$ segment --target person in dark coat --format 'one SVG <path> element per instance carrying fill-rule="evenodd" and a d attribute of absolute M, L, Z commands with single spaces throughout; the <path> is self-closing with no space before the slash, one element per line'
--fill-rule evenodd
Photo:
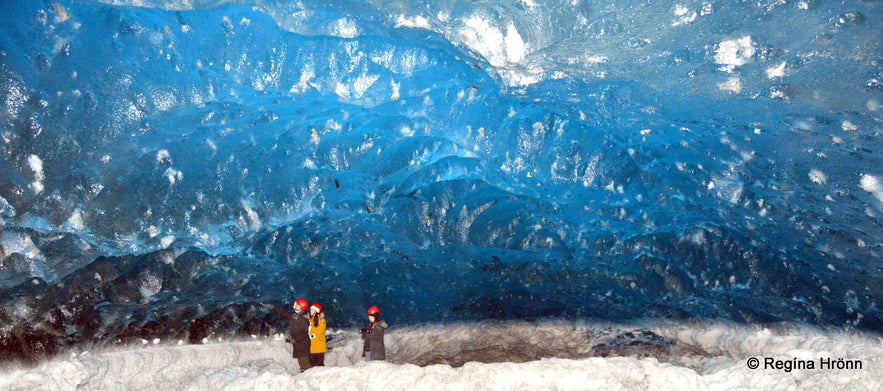
<path fill-rule="evenodd" d="M 380 360 L 386 360 L 386 355 L 384 338 L 385 330 L 389 327 L 381 318 L 380 309 L 376 306 L 371 306 L 367 311 L 369 323 L 366 327 L 360 330 L 364 340 L 363 355 L 367 361 Z"/>
<path fill-rule="evenodd" d="M 312 367 L 309 360 L 311 343 L 309 336 L 310 321 L 305 311 L 309 306 L 307 300 L 298 297 L 293 306 L 294 313 L 290 313 L 271 304 L 262 304 L 266 308 L 272 310 L 290 322 L 290 335 L 289 339 L 293 347 L 293 357 L 297 359 L 301 371 L 304 371 Z"/>

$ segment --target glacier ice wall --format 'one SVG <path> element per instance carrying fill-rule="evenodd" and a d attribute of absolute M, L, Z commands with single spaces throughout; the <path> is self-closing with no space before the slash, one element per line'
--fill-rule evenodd
<path fill-rule="evenodd" d="M 796 321 L 880 330 L 883 182 L 880 102 L 883 83 L 880 5 L 872 1 L 649 2 L 527 1 L 485 2 L 436 1 L 428 2 L 333 1 L 322 4 L 260 1 L 20 1 L 0 4 L 5 22 L 0 29 L 0 312 L 3 349 L 22 355 L 85 343 L 105 343 L 160 335 L 199 340 L 213 333 L 262 333 L 279 324 L 256 305 L 264 301 L 287 302 L 298 295 L 322 302 L 342 325 L 358 320 L 364 305 L 382 303 L 392 322 L 501 318 L 721 318 L 753 323 Z"/>

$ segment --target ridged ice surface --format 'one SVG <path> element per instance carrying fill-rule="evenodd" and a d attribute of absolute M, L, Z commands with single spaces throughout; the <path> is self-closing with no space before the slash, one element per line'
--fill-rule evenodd
<path fill-rule="evenodd" d="M 0 343 L 7 358 L 33 360 L 74 347 L 88 349 L 161 338 L 195 343 L 221 336 L 269 335 L 287 326 L 259 304 L 289 305 L 296 296 L 322 303 L 338 328 L 356 328 L 367 305 L 380 305 L 392 324 L 545 318 L 623 322 L 638 318 L 729 321 L 755 326 L 781 322 L 882 332 L 883 181 L 881 4 L 871 1 L 648 2 L 644 1 L 329 1 L 3 1 L 0 28 Z"/>

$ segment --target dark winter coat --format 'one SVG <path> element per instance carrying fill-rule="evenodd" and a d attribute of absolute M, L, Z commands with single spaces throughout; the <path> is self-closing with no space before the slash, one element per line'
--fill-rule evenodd
<path fill-rule="evenodd" d="M 309 331 L 310 321 L 306 313 L 291 313 L 274 306 L 268 307 L 281 316 L 289 320 L 290 324 L 290 341 L 293 346 L 293 357 L 298 358 L 308 357 L 310 353 L 311 342 L 309 336 Z"/>
<path fill-rule="evenodd" d="M 375 323 L 371 323 L 366 327 L 366 331 L 363 335 L 364 341 L 364 352 L 371 352 L 370 357 L 371 361 L 378 360 L 386 360 L 386 355 L 384 339 L 385 330 L 389 326 L 383 321 L 378 319 Z"/>

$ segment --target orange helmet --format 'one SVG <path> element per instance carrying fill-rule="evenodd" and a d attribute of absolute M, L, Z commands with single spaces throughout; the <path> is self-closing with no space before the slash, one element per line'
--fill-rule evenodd
<path fill-rule="evenodd" d="M 298 298 L 295 302 L 293 306 L 295 310 L 304 311 L 309 307 L 308 301 L 302 298 Z"/>
<path fill-rule="evenodd" d="M 379 313 L 380 313 L 380 311 L 379 307 L 375 306 L 372 306 L 367 309 L 367 314 L 370 315 L 375 315 Z"/>
<path fill-rule="evenodd" d="M 316 312 L 321 312 L 323 311 L 323 307 L 318 303 L 313 303 L 311 307 L 311 309 L 314 308 L 318 311 Z"/>

